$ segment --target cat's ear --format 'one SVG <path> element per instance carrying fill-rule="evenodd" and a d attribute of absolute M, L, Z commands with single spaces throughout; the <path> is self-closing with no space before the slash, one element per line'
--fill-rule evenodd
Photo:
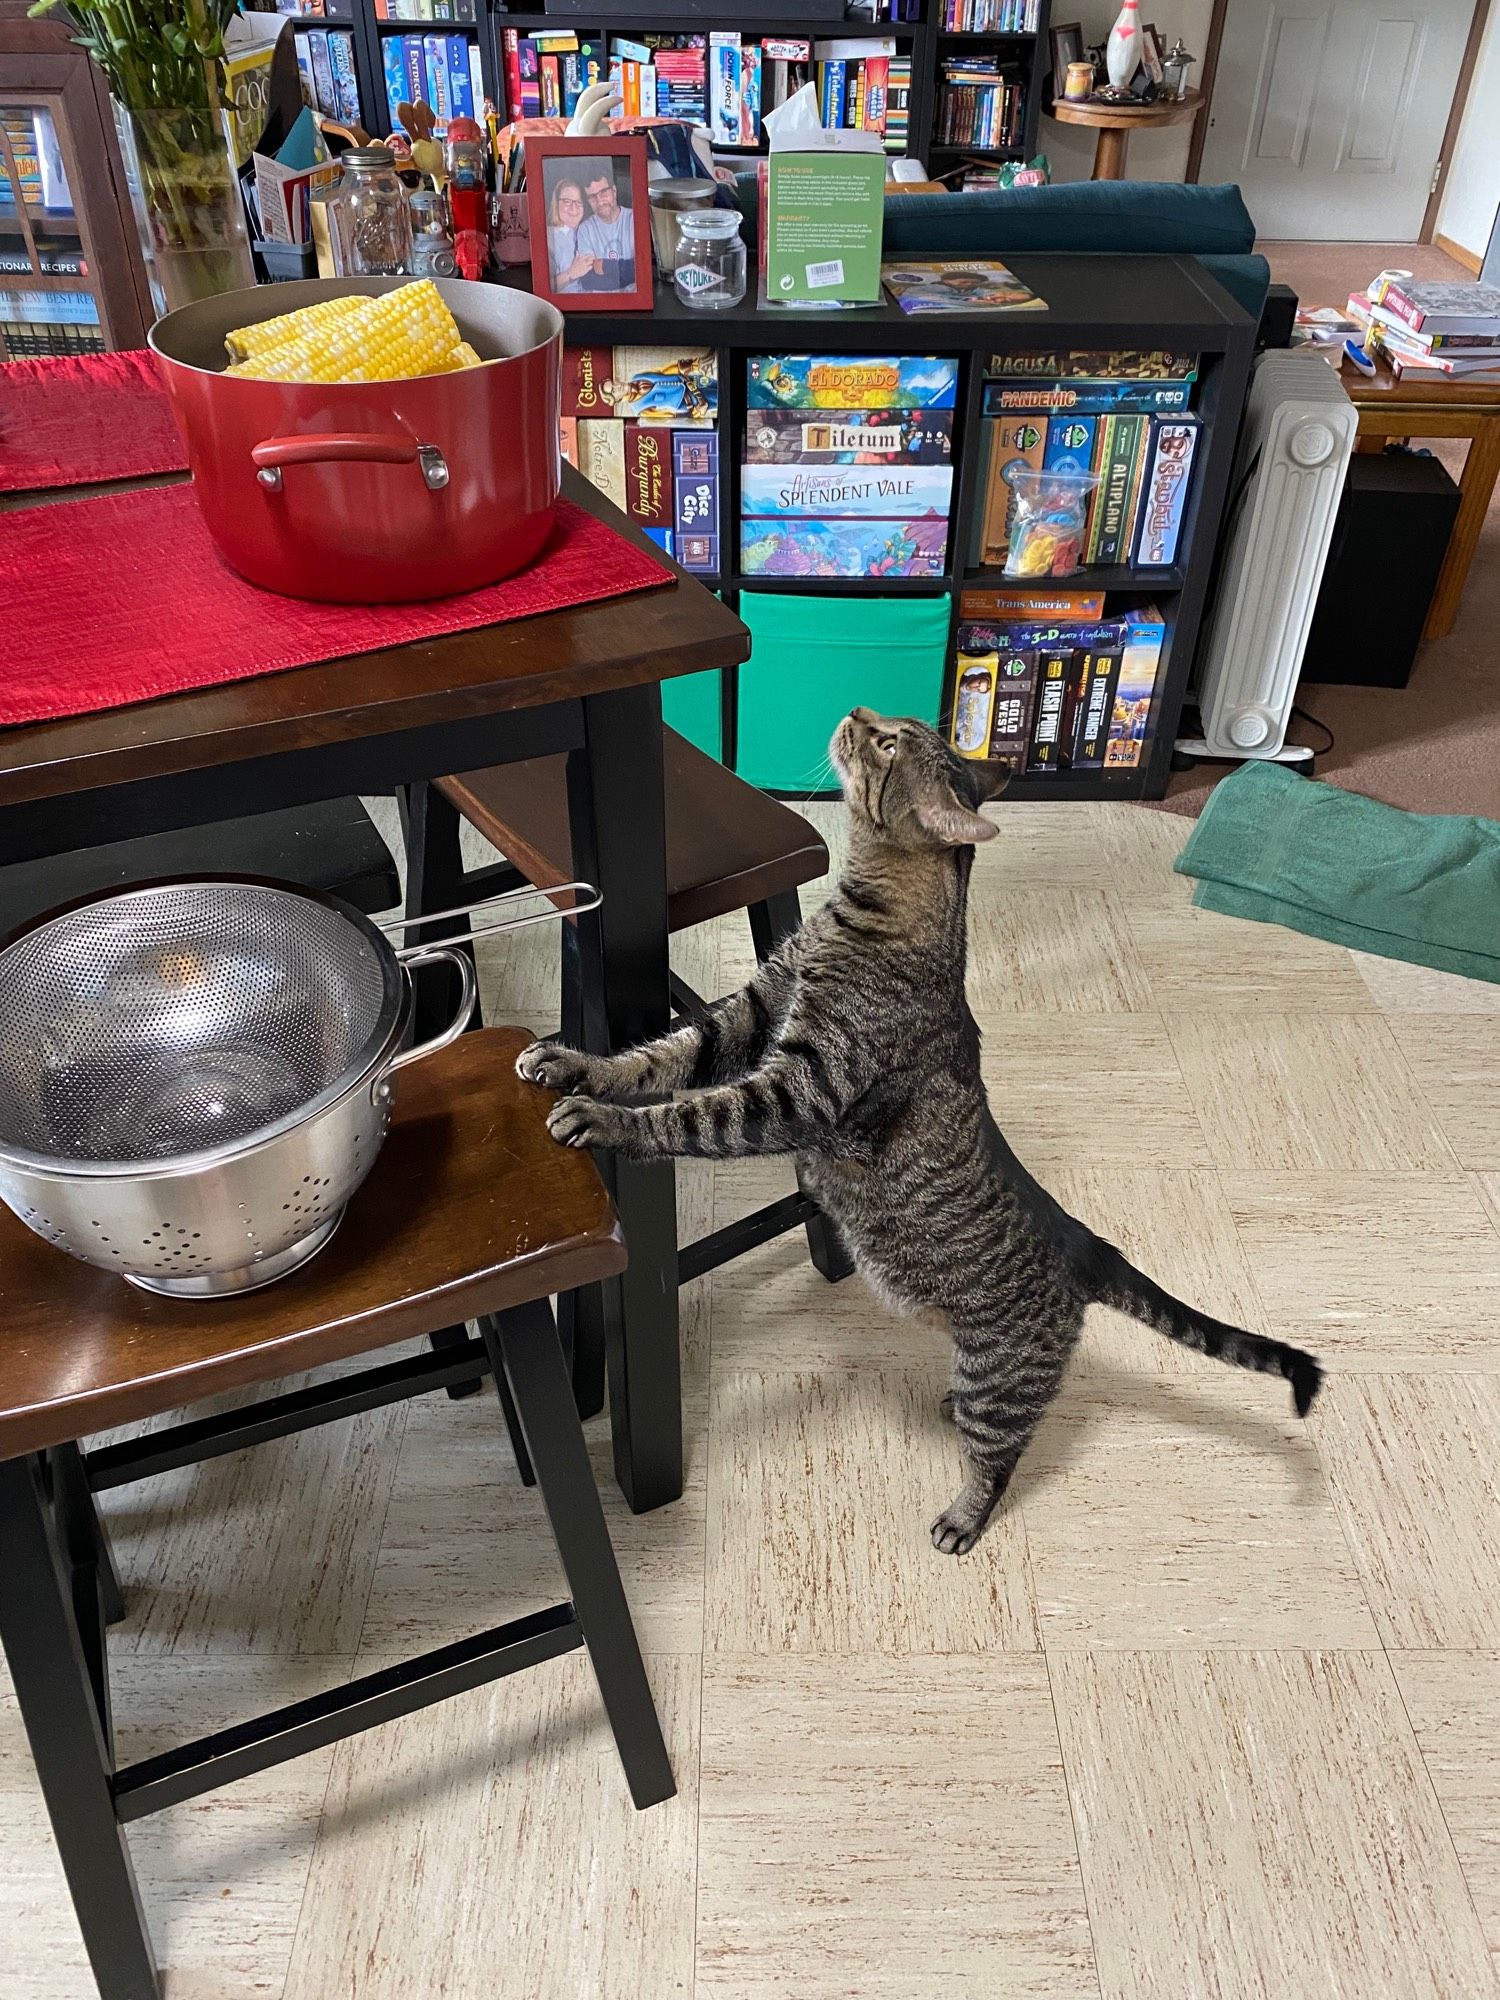
<path fill-rule="evenodd" d="M 978 776 L 981 802 L 994 799 L 1003 792 L 1013 772 L 1009 764 L 999 761 L 986 759 L 972 762 L 969 768 Z"/>
<path fill-rule="evenodd" d="M 916 818 L 929 834 L 942 844 L 953 846 L 971 845 L 995 838 L 999 830 L 994 823 L 961 803 L 951 791 L 946 790 L 935 798 L 923 801 L 916 807 Z"/>

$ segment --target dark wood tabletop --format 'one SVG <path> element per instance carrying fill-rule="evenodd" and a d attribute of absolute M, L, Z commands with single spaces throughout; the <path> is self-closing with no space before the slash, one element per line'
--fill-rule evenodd
<path fill-rule="evenodd" d="M 0 812 L 13 805 L 404 731 L 519 710 L 739 663 L 749 655 L 749 635 L 739 619 L 698 582 L 682 575 L 673 586 L 84 716 L 0 730 Z M 627 533 L 618 513 L 572 468 L 564 467 L 565 497 Z"/>

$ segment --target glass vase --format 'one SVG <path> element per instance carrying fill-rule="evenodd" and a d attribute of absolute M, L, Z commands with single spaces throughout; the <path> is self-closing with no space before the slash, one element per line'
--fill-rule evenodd
<path fill-rule="evenodd" d="M 255 284 L 255 278 L 243 200 L 219 112 L 210 106 L 134 109 L 115 103 L 115 120 L 153 302 L 158 315 L 206 297 Z"/>

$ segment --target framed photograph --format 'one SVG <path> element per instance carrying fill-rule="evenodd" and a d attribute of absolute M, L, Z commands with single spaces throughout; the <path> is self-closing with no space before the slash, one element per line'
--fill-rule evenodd
<path fill-rule="evenodd" d="M 651 310 L 653 302 L 653 274 L 647 191 L 647 144 L 642 136 L 602 134 L 587 138 L 538 135 L 526 139 L 526 189 L 534 292 L 567 311 Z"/>
<path fill-rule="evenodd" d="M 1142 67 L 1149 81 L 1160 90 L 1164 82 L 1162 38 L 1154 24 L 1144 24 L 1142 30 Z"/>
<path fill-rule="evenodd" d="M 1053 25 L 1050 30 L 1052 65 L 1052 87 L 1051 94 L 1054 99 L 1062 97 L 1065 89 L 1069 64 L 1086 59 L 1082 24 L 1076 23 Z"/>

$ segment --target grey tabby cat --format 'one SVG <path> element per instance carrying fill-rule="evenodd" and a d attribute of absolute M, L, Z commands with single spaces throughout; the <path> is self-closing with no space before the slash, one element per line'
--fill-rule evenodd
<path fill-rule="evenodd" d="M 1060 1381 L 1092 1302 L 1116 1308 L 1193 1351 L 1289 1380 L 1299 1416 L 1305 1416 L 1320 1385 L 1321 1368 L 1307 1353 L 1215 1320 L 1170 1296 L 1047 1194 L 1017 1162 L 992 1118 L 981 1076 L 979 1031 L 965 999 L 966 906 L 974 843 L 994 838 L 998 827 L 976 810 L 1004 784 L 997 768 L 957 758 L 928 726 L 856 709 L 840 726 L 831 745 L 852 820 L 848 860 L 835 894 L 711 1018 L 609 1059 L 538 1043 L 518 1059 L 522 1076 L 567 1093 L 549 1112 L 550 1131 L 565 1145 L 613 1148 L 636 1157 L 796 1154 L 804 1185 L 838 1226 L 868 1282 L 899 1310 L 941 1312 L 953 1333 L 952 1392 L 943 1405 L 959 1431 L 969 1477 L 930 1531 L 939 1551 L 962 1555 L 977 1542 Z M 631 1105 L 610 1101 L 680 1091 L 681 1100 Z"/>

